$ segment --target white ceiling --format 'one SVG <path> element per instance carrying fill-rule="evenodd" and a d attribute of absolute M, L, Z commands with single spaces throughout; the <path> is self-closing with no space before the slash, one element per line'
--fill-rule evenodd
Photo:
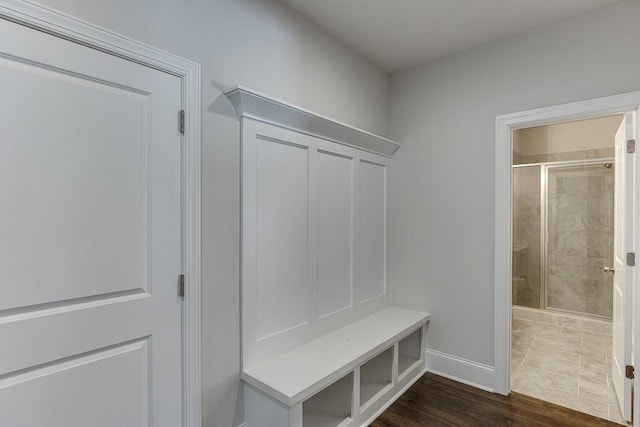
<path fill-rule="evenodd" d="M 614 3 L 620 0 L 281 0 L 344 43 L 388 72 L 392 72 L 471 48 L 494 40 L 539 27 L 545 24 L 569 18 Z"/>

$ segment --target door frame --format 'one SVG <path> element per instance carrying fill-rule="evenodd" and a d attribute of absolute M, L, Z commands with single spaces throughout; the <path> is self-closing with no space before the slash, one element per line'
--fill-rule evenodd
<path fill-rule="evenodd" d="M 512 270 L 512 131 L 519 129 L 574 120 L 579 120 L 632 111 L 636 111 L 635 128 L 639 130 L 640 91 L 621 94 L 496 116 L 495 125 L 495 260 L 495 308 L 494 391 L 507 396 L 510 391 L 511 312 L 512 298 L 511 280 Z M 637 215 L 640 199 L 640 173 L 635 174 L 634 211 Z M 633 233 L 633 247 L 636 252 L 640 246 L 640 234 L 637 228 Z M 634 413 L 640 413 L 640 393 L 636 392 L 634 398 Z M 640 282 L 640 268 L 634 268 L 632 278 L 634 286 Z M 639 342 L 640 315 L 636 318 L 634 342 Z M 640 292 L 636 292 L 632 310 L 637 312 L 640 302 Z M 634 366 L 640 366 L 640 356 L 637 351 L 634 357 Z M 640 376 L 636 376 L 634 383 L 635 390 L 640 390 Z M 635 167 L 639 172 L 640 156 L 636 156 Z M 640 417 L 635 417 L 634 425 L 640 426 Z"/>
<path fill-rule="evenodd" d="M 201 396 L 201 309 L 200 305 L 201 285 L 201 198 L 200 194 L 201 178 L 201 65 L 152 47 L 36 3 L 18 0 L 0 0 L 0 18 L 8 20 L 59 37 L 177 76 L 181 79 L 181 103 L 185 113 L 185 131 L 182 137 L 181 160 L 181 197 L 182 271 L 185 276 L 185 286 L 187 291 L 183 300 L 182 315 L 182 424 L 186 427 L 200 427 L 202 423 Z M 176 127 L 178 124 L 178 112 L 176 112 Z"/>

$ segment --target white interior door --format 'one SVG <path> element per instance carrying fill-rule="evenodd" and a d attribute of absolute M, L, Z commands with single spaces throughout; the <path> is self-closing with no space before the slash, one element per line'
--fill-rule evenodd
<path fill-rule="evenodd" d="M 0 426 L 23 427 L 118 426 L 179 426 L 181 422 L 181 302 L 176 288 L 181 268 L 180 199 L 180 141 L 176 120 L 181 103 L 181 86 L 179 78 L 0 18 Z"/>
<path fill-rule="evenodd" d="M 615 197 L 614 220 L 614 269 L 615 273 L 613 279 L 613 322 L 612 379 L 620 407 L 625 420 L 630 421 L 631 417 L 632 398 L 631 391 L 632 381 L 625 377 L 625 367 L 632 364 L 632 299 L 633 280 L 631 269 L 627 264 L 627 253 L 633 252 L 633 169 L 635 154 L 627 153 L 627 139 L 632 138 L 633 126 L 633 114 L 627 113 L 623 119 L 615 136 Z"/>

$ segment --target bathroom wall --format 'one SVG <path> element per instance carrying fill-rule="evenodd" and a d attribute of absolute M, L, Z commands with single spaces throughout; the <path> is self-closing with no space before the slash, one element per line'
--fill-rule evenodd
<path fill-rule="evenodd" d="M 548 240 L 547 307 L 609 317 L 612 317 L 612 274 L 603 272 L 603 267 L 612 265 L 613 247 L 614 169 L 599 164 L 591 166 L 565 167 L 549 169 L 548 180 Z"/>
<path fill-rule="evenodd" d="M 580 160 L 613 157 L 614 153 L 613 144 L 613 138 L 622 118 L 621 114 L 599 118 L 521 129 L 514 131 L 513 139 L 514 157 L 514 164 L 521 164 L 558 161 Z"/>

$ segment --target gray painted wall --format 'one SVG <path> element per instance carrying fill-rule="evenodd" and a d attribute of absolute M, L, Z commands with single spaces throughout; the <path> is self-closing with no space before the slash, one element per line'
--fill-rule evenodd
<path fill-rule="evenodd" d="M 234 110 L 222 95 L 219 88 L 241 84 L 370 131 L 386 134 L 387 121 L 388 76 L 277 2 L 268 0 L 42 0 L 45 4 L 98 25 L 202 64 L 203 108 L 203 185 L 202 189 L 203 239 L 203 426 L 214 427 L 236 426 L 243 422 L 242 398 L 239 389 L 239 126 L 237 119 L 225 115 Z"/>
<path fill-rule="evenodd" d="M 396 288 L 394 300 L 401 305 L 429 310 L 433 316 L 429 331 L 430 348 L 489 365 L 493 364 L 493 170 L 494 118 L 499 114 L 640 89 L 640 58 L 633 54 L 640 30 L 635 21 L 640 14 L 640 2 L 632 0 L 582 16 L 393 75 L 390 113 L 393 135 L 405 144 L 394 160 L 393 195 L 392 279 Z M 40 0 L 45 4 L 202 64 L 203 68 L 203 383 L 204 426 L 235 426 L 243 420 L 239 381 L 239 256 L 239 184 L 238 121 L 227 116 L 232 108 L 220 95 L 221 87 L 242 84 L 362 128 L 385 135 L 387 127 L 388 76 L 274 0 Z"/>
<path fill-rule="evenodd" d="M 640 57 L 633 54 L 640 39 L 640 1 L 631 0 L 446 58 L 392 75 L 390 121 L 391 136 L 404 144 L 393 160 L 392 259 L 391 271 L 395 302 L 403 306 L 429 310 L 432 316 L 428 336 L 428 347 L 445 353 L 488 365 L 494 365 L 494 169 L 495 119 L 497 115 L 626 92 L 640 90 Z"/>

